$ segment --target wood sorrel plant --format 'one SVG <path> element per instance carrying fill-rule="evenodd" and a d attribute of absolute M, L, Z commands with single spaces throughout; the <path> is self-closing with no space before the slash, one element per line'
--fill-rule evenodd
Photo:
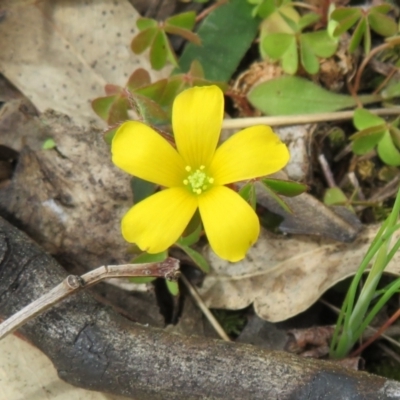
<path fill-rule="evenodd" d="M 400 190 L 399 190 L 391 213 L 382 225 L 365 256 L 352 282 L 343 304 L 332 340 L 330 352 L 331 358 L 344 358 L 349 352 L 379 311 L 386 303 L 392 295 L 400 290 L 400 278 L 396 280 L 382 290 L 377 291 L 377 286 L 386 267 L 400 246 L 400 239 L 398 239 L 391 249 L 390 244 L 392 236 L 400 227 L 398 220 L 400 208 Z M 369 272 L 367 278 L 361 290 L 356 300 L 357 288 L 358 288 L 364 272 L 374 257 L 375 259 Z M 370 309 L 372 302 L 375 302 L 374 306 Z"/>

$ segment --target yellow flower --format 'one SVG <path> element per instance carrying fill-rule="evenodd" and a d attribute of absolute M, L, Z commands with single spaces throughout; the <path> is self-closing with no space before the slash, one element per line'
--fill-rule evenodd
<path fill-rule="evenodd" d="M 238 193 L 226 186 L 234 182 L 251 179 L 271 174 L 283 168 L 289 160 L 289 153 L 286 145 L 282 143 L 277 135 L 268 126 L 256 126 L 241 130 L 217 148 L 224 112 L 224 100 L 222 91 L 216 86 L 190 88 L 179 94 L 173 103 L 172 123 L 177 150 L 150 127 L 138 121 L 125 122 L 117 131 L 112 142 L 112 160 L 120 168 L 128 173 L 166 188 L 133 206 L 122 219 L 122 234 L 126 241 L 137 244 L 139 248 L 150 253 L 163 252 L 179 239 L 198 208 L 209 243 L 216 254 L 221 258 L 234 262 L 244 258 L 247 251 L 257 240 L 260 228 L 258 217 L 252 208 Z"/>

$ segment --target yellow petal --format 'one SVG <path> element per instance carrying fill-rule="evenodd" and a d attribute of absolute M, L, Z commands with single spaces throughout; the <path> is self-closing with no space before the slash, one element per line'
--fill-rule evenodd
<path fill-rule="evenodd" d="M 191 195 L 185 188 L 170 188 L 157 193 L 133 206 L 123 218 L 121 226 L 124 239 L 131 243 L 136 243 L 140 249 L 149 253 L 159 253 L 169 248 L 182 234 L 197 208 L 198 203 L 196 197 Z"/>
<path fill-rule="evenodd" d="M 176 150 L 163 138 L 156 132 L 148 126 L 140 122 L 134 121 L 130 121 L 122 124 L 115 134 L 112 143 L 112 159 L 113 163 L 126 172 L 145 180 L 164 186 L 169 187 L 182 185 L 182 182 L 186 173 L 184 162 Z"/>
<path fill-rule="evenodd" d="M 264 126 L 255 126 L 243 130 L 235 134 L 221 145 L 217 150 L 214 158 L 209 170 L 209 174 L 213 177 L 215 185 L 222 185 L 243 180 L 256 178 L 274 173 L 283 168 L 287 163 L 290 157 L 289 152 L 285 144 L 281 142 L 278 136 L 274 133 L 270 127 Z"/>
<path fill-rule="evenodd" d="M 199 196 L 199 207 L 200 213 L 208 240 L 212 249 L 219 257 L 232 262 L 238 261 L 244 258 L 247 251 L 256 241 L 258 237 L 260 229 L 259 220 L 253 209 L 234 191 L 224 186 L 221 186 L 213 188 Z"/>
<path fill-rule="evenodd" d="M 212 159 L 219 139 L 222 123 L 224 108 L 224 100 L 222 91 L 216 86 L 212 86 L 196 87 L 185 90 L 177 96 L 173 104 L 172 121 L 173 128 L 177 149 L 187 164 L 193 168 L 197 168 L 203 165 L 208 166 Z"/>

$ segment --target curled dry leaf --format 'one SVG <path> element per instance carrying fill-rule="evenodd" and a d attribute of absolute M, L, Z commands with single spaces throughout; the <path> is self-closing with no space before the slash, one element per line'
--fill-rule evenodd
<path fill-rule="evenodd" d="M 364 228 L 353 243 L 340 243 L 329 240 L 304 237 L 292 237 L 278 236 L 263 230 L 256 245 L 250 249 L 246 258 L 242 261 L 235 264 L 219 259 L 208 247 L 205 252 L 211 266 L 211 272 L 206 277 L 203 285 L 199 290 L 202 298 L 210 308 L 241 309 L 253 303 L 256 312 L 261 318 L 273 322 L 285 320 L 305 310 L 316 301 L 325 291 L 338 282 L 350 276 L 354 275 L 372 240 L 380 227 L 375 225 Z M 400 275 L 400 253 L 397 253 L 386 269 L 388 273 Z M 400 232 L 393 234 L 393 244 L 400 236 Z"/>
<path fill-rule="evenodd" d="M 11 400 L 21 399 L 38 400 L 79 400 L 83 399 L 88 400 L 122 400 L 127 398 L 114 395 L 106 394 L 94 391 L 90 391 L 75 387 L 63 381 L 58 377 L 56 369 L 48 358 L 38 349 L 26 341 L 14 336 L 9 336 L 0 342 L 0 398 Z"/>

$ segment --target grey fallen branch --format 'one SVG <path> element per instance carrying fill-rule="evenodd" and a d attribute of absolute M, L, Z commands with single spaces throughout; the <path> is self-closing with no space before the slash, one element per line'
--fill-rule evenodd
<path fill-rule="evenodd" d="M 332 363 L 302 358 L 286 353 L 270 351 L 252 346 L 197 337 L 189 337 L 171 334 L 159 329 L 143 326 L 130 322 L 95 300 L 85 291 L 81 290 L 21 327 L 20 332 L 50 358 L 62 379 L 79 387 L 122 395 L 136 400 L 225 399 L 233 400 L 318 399 L 335 400 L 343 398 L 360 399 L 400 399 L 400 383 L 364 373 L 345 369 Z M 51 289 L 68 276 L 54 259 L 44 252 L 26 236 L 0 218 L 0 317 L 9 317 Z"/>
<path fill-rule="evenodd" d="M 81 276 L 70 275 L 50 291 L 22 309 L 0 324 L 0 340 L 16 330 L 33 318 L 39 315 L 72 294 L 89 287 L 103 280 L 111 278 L 134 277 L 146 276 L 151 277 L 161 277 L 172 280 L 177 280 L 179 276 L 179 261 L 173 258 L 169 258 L 163 262 L 157 263 L 131 264 L 102 266 Z"/>

